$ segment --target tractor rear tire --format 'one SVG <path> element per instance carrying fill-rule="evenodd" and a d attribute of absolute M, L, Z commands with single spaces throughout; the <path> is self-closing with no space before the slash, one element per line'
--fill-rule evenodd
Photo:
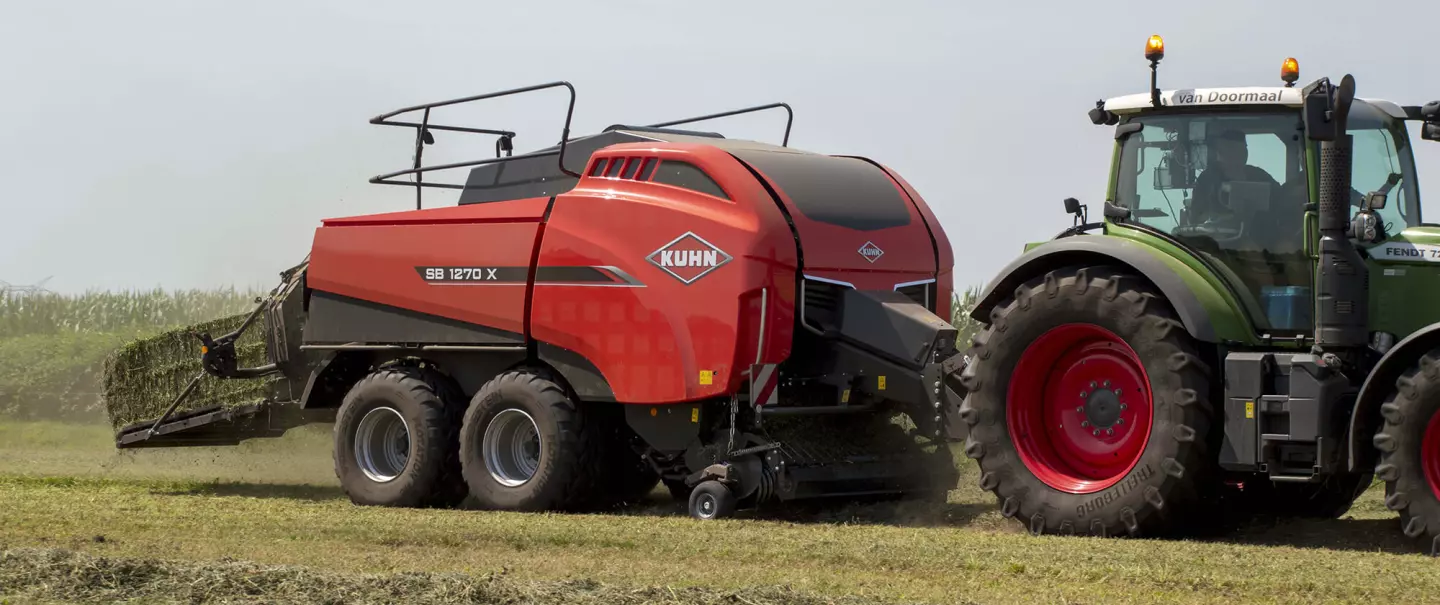
<path fill-rule="evenodd" d="M 458 434 L 463 408 L 447 378 L 433 371 L 412 367 L 390 367 L 377 370 L 359 381 L 349 390 L 338 412 L 334 426 L 334 466 L 343 490 L 356 505 L 411 507 L 454 507 L 466 496 L 458 455 Z"/>
<path fill-rule="evenodd" d="M 1381 407 L 1382 426 L 1372 440 L 1380 455 L 1375 475 L 1385 482 L 1386 506 L 1399 514 L 1402 529 L 1407 536 L 1420 541 L 1431 555 L 1440 556 L 1440 348 L 1429 352 L 1397 380 L 1397 388 Z"/>
<path fill-rule="evenodd" d="M 557 381 L 540 371 L 522 370 L 503 373 L 479 388 L 466 411 L 460 437 L 460 459 L 466 484 L 481 508 L 515 511 L 554 511 L 591 509 L 600 498 L 604 474 L 604 448 L 609 445 L 602 432 L 602 423 L 587 414 Z"/>
<path fill-rule="evenodd" d="M 1213 531 L 1218 520 L 1209 505 L 1219 495 L 1218 438 L 1211 401 L 1213 378 L 1203 350 L 1178 320 L 1175 311 L 1156 290 L 1138 276 L 1108 267 L 1072 267 L 1051 271 L 1024 284 L 992 310 L 989 323 L 972 341 L 971 362 L 961 376 L 969 393 L 959 413 L 970 429 L 963 452 L 980 463 L 980 487 L 996 495 L 1003 515 L 1026 525 L 1031 533 L 1153 537 Z"/>

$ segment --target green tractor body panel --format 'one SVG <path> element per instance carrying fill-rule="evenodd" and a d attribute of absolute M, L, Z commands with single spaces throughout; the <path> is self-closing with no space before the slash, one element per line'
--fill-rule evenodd
<path fill-rule="evenodd" d="M 1409 228 L 1368 249 L 1367 268 L 1371 277 L 1370 306 L 1372 310 L 1370 321 L 1372 331 L 1389 332 L 1397 341 L 1440 320 L 1440 308 L 1433 303 L 1440 299 L 1440 226 L 1418 226 Z"/>
<path fill-rule="evenodd" d="M 1214 329 L 1213 342 L 1253 344 L 1258 340 L 1251 326 L 1250 314 L 1259 311 L 1252 301 L 1243 301 L 1223 279 L 1228 270 L 1224 265 L 1208 265 L 1193 255 L 1173 244 L 1142 230 L 1111 223 L 1106 228 L 1107 236 L 1114 237 L 1139 244 L 1178 275 L 1201 302 Z M 1246 303 L 1253 307 L 1246 310 Z"/>

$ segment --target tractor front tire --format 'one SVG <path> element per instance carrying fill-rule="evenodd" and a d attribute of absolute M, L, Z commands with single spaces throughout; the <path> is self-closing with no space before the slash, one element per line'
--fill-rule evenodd
<path fill-rule="evenodd" d="M 348 392 L 338 412 L 334 426 L 334 466 L 342 488 L 353 502 L 360 505 L 404 507 L 454 507 L 464 499 L 466 491 L 458 459 L 458 431 L 463 407 L 447 378 L 432 371 L 413 367 L 391 367 L 377 370 L 359 381 Z"/>
<path fill-rule="evenodd" d="M 1154 288 L 1137 276 L 1109 267 L 1073 267 L 1052 271 L 1023 285 L 991 311 L 990 322 L 972 341 L 971 362 L 961 376 L 969 393 L 959 413 L 970 429 L 963 451 L 980 465 L 980 487 L 996 495 L 1003 515 L 1026 525 L 1031 533 L 1153 537 L 1209 531 L 1215 526 L 1209 505 L 1219 493 L 1218 436 L 1213 419 L 1211 370 L 1200 344 L 1192 339 L 1169 304 Z"/>
<path fill-rule="evenodd" d="M 1398 379 L 1396 389 L 1381 407 L 1382 426 L 1372 440 L 1381 455 L 1374 473 L 1385 482 L 1385 506 L 1399 514 L 1402 529 L 1408 537 L 1418 540 L 1435 556 L 1440 556 L 1440 348 L 1427 353 Z"/>
<path fill-rule="evenodd" d="M 610 445 L 602 433 L 602 423 L 589 416 L 557 381 L 540 371 L 522 370 L 503 373 L 479 388 L 465 413 L 460 440 L 460 460 L 470 493 L 482 508 L 515 511 L 554 511 L 592 509 L 601 498 L 605 446 Z"/>

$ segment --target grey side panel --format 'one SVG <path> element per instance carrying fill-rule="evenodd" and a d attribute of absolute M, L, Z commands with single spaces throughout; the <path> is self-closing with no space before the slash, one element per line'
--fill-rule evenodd
<path fill-rule="evenodd" d="M 537 343 L 538 356 L 541 361 L 551 366 L 562 375 L 583 401 L 595 401 L 614 402 L 616 398 L 610 386 L 596 366 L 580 354 L 558 346 L 545 343 Z"/>
<path fill-rule="evenodd" d="M 348 343 L 389 344 L 412 343 L 458 345 L 502 345 L 521 346 L 525 344 L 523 335 L 506 331 L 449 319 L 315 290 L 311 296 L 307 322 L 304 328 L 305 344 L 344 344 Z"/>
<path fill-rule="evenodd" d="M 1429 351 L 1440 346 L 1440 323 L 1435 323 L 1416 331 L 1396 344 L 1381 357 L 1362 385 L 1349 420 L 1349 449 L 1348 453 L 1350 469 L 1367 468 L 1376 461 L 1376 453 L 1371 440 L 1379 425 L 1379 408 L 1395 387 L 1397 379 L 1422 356 Z"/>
<path fill-rule="evenodd" d="M 1215 342 L 1216 338 L 1212 322 L 1198 298 L 1175 272 L 1138 245 L 1114 238 L 1082 235 L 1052 241 L 1029 251 L 1007 265 L 982 293 L 971 316 L 980 322 L 989 322 L 989 312 L 1007 295 L 1024 282 L 1047 271 L 1080 262 L 1117 261 L 1136 270 L 1158 287 L 1175 309 L 1188 332 L 1196 339 L 1207 342 Z"/>

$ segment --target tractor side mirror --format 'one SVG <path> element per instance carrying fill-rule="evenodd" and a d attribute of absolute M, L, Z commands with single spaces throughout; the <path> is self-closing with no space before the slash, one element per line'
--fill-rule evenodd
<path fill-rule="evenodd" d="M 1431 122 L 1429 123 L 1425 123 L 1422 127 L 1422 139 L 1429 141 L 1440 141 L 1440 122 Z"/>
<path fill-rule="evenodd" d="M 1322 80 L 1305 89 L 1302 115 L 1305 129 L 1309 138 L 1314 141 L 1333 141 L 1346 132 L 1350 108 L 1354 100 L 1355 88 L 1354 79 L 1348 75 L 1341 79 L 1340 85 L 1332 87 L 1328 80 Z"/>
<path fill-rule="evenodd" d="M 1064 199 L 1064 206 L 1066 213 L 1074 216 L 1074 225 L 1079 225 L 1088 222 L 1088 208 L 1084 205 L 1080 203 L 1077 199 L 1072 197 Z"/>
<path fill-rule="evenodd" d="M 1387 203 L 1388 198 L 1388 194 L 1378 191 L 1367 194 L 1365 198 L 1365 207 L 1372 210 L 1377 210 L 1384 209 Z"/>
<path fill-rule="evenodd" d="M 1334 123 L 1327 119 L 1330 108 L 1330 100 L 1323 88 L 1318 88 L 1307 93 L 1304 100 L 1302 116 L 1305 130 L 1309 139 L 1313 141 L 1334 141 L 1336 137 L 1336 129 Z"/>

